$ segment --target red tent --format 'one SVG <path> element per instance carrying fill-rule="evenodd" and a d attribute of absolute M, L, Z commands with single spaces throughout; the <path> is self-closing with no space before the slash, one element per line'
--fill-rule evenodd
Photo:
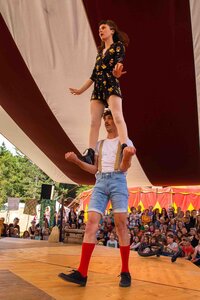
<path fill-rule="evenodd" d="M 160 209 L 164 207 L 167 208 L 173 206 L 176 210 L 179 206 L 183 211 L 196 209 L 200 209 L 200 186 L 189 187 L 188 185 L 184 187 L 163 187 L 165 188 L 159 187 L 135 187 L 129 188 L 129 211 L 132 206 L 136 207 L 141 204 L 142 210 L 151 206 L 155 209 L 156 207 Z M 79 195 L 80 204 L 85 211 L 87 211 L 88 205 L 92 191 L 93 190 L 85 191 Z M 107 209 L 108 209 L 112 206 L 109 202 Z"/>

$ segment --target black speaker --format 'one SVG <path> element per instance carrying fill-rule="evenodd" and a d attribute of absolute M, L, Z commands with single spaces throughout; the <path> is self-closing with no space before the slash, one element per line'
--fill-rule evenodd
<path fill-rule="evenodd" d="M 52 199 L 54 187 L 53 185 L 46 184 L 42 184 L 41 191 L 41 199 Z"/>

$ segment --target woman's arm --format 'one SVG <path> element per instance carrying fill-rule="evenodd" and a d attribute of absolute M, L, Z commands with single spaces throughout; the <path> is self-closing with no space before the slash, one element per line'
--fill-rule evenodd
<path fill-rule="evenodd" d="M 70 88 L 69 87 L 70 92 L 74 95 L 79 95 L 86 91 L 93 83 L 94 82 L 90 79 L 88 79 L 80 89 Z"/>

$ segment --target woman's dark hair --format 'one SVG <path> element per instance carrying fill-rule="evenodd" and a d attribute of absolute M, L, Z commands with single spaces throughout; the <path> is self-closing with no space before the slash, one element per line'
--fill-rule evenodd
<path fill-rule="evenodd" d="M 127 34 L 124 32 L 118 29 L 118 28 L 115 22 L 111 20 L 103 20 L 98 23 L 99 28 L 102 24 L 105 24 L 109 26 L 110 28 L 111 29 L 115 31 L 113 35 L 113 39 L 114 43 L 121 41 L 124 45 L 124 46 L 128 47 L 129 42 L 129 38 Z M 98 47 L 98 51 L 100 51 L 105 48 L 105 43 L 102 41 L 100 46 Z"/>

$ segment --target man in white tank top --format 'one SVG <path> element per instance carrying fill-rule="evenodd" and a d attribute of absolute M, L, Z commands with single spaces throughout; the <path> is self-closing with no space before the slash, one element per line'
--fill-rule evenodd
<path fill-rule="evenodd" d="M 108 109 L 103 116 L 104 121 L 107 132 L 107 139 L 98 142 L 95 152 L 95 164 L 93 165 L 88 164 L 80 160 L 75 153 L 69 152 L 65 154 L 65 159 L 77 165 L 82 169 L 96 175 L 96 182 L 92 194 L 88 210 L 88 218 L 82 248 L 82 252 L 80 264 L 78 270 L 73 271 L 69 274 L 60 273 L 59 277 L 66 281 L 72 282 L 82 286 L 85 286 L 87 282 L 87 275 L 90 259 L 96 243 L 96 233 L 102 216 L 107 206 L 109 200 L 111 200 L 114 216 L 115 224 L 119 240 L 121 258 L 122 262 L 120 286 L 123 287 L 127 287 L 131 285 L 131 276 L 129 270 L 128 264 L 130 248 L 130 242 L 128 234 L 127 223 L 128 193 L 126 178 L 126 174 L 131 165 L 131 160 L 136 151 L 133 144 L 129 139 L 127 142 L 127 147 L 124 148 L 122 153 L 116 126 L 115 126 L 111 113 Z"/>

